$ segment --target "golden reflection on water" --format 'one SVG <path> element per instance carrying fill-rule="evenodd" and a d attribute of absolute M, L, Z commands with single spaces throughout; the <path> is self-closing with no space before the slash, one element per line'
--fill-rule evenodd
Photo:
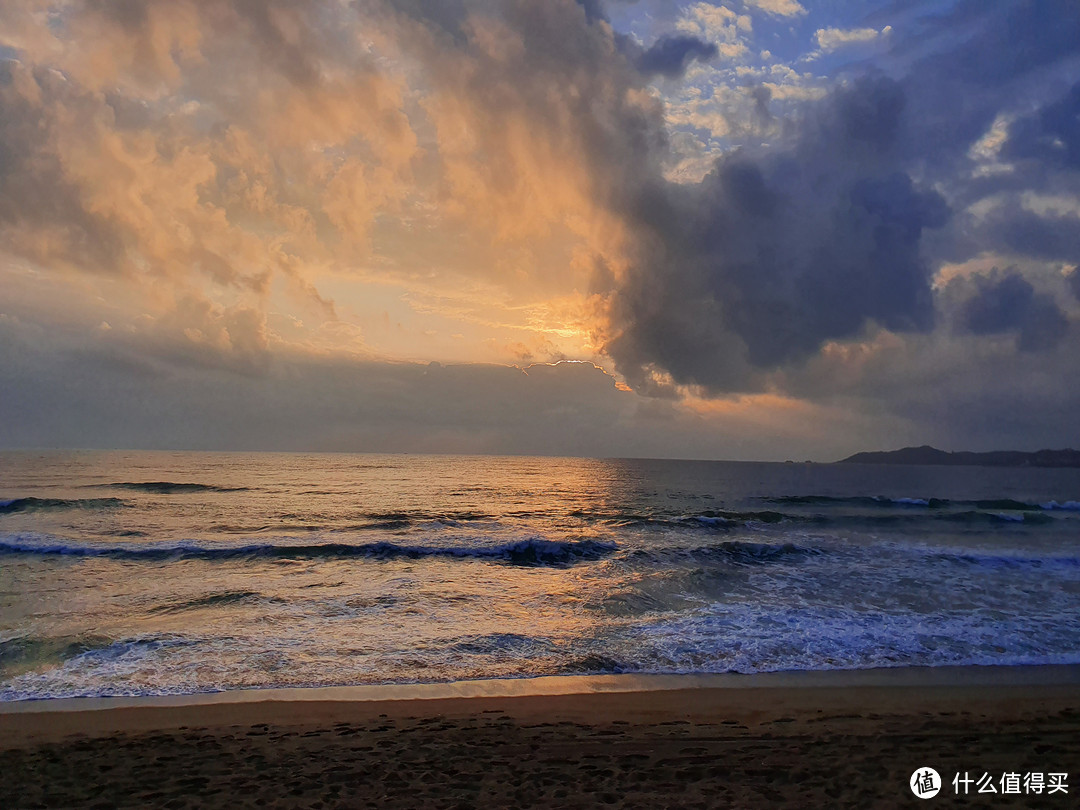
<path fill-rule="evenodd" d="M 64 485 L 53 484 L 50 498 L 120 498 L 124 506 L 59 516 L 55 529 L 110 549 L 134 542 L 167 548 L 217 544 L 249 546 L 279 543 L 303 545 L 305 553 L 272 558 L 127 560 L 102 557 L 58 557 L 20 571 L 18 608 L 5 614 L 4 625 L 34 630 L 34 616 L 48 616 L 47 634 L 92 648 L 97 639 L 136 639 L 167 666 L 184 673 L 192 690 L 214 685 L 227 669 L 232 677 L 260 684 L 271 670 L 276 683 L 293 683 L 288 661 L 303 663 L 295 682 L 307 682 L 320 665 L 332 670 L 334 682 L 364 682 L 376 671 L 379 679 L 414 680 L 518 674 L 525 658 L 533 674 L 558 671 L 557 652 L 601 632 L 609 616 L 600 608 L 614 581 L 602 560 L 603 574 L 587 566 L 530 566 L 466 556 L 473 545 L 598 537 L 577 517 L 618 502 L 628 481 L 616 462 L 526 458 L 491 460 L 473 457 L 255 455 L 242 465 L 234 454 L 112 454 L 71 458 Z M 310 557 L 322 546 L 378 543 L 422 550 L 432 544 L 461 549 L 461 555 L 373 558 Z M 52 515 L 27 514 L 10 521 L 39 531 Z M 156 672 L 135 667 L 127 679 L 152 688 Z M 206 489 L 168 486 L 202 481 Z M 218 648 L 207 662 L 205 644 Z"/>

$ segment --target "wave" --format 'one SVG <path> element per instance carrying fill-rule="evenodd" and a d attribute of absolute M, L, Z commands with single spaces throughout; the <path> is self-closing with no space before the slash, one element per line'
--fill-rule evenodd
<path fill-rule="evenodd" d="M 1057 510 L 1080 511 L 1080 501 L 1071 500 L 1060 503 L 1054 500 L 1040 504 L 1040 508 L 1046 510 Z"/>
<path fill-rule="evenodd" d="M 753 565 L 779 562 L 825 554 L 824 549 L 790 543 L 774 544 L 749 542 L 739 540 L 689 548 L 675 547 L 667 547 L 652 549 L 638 549 L 627 554 L 628 559 L 646 560 L 653 562 L 670 562 L 674 560 L 719 560 L 738 565 Z"/>
<path fill-rule="evenodd" d="M 4 500 L 0 500 L 0 514 L 41 511 L 73 509 L 96 510 L 119 508 L 127 505 L 121 499 L 115 498 L 67 499 L 27 497 Z"/>
<path fill-rule="evenodd" d="M 173 613 L 197 609 L 237 603 L 257 599 L 262 596 L 258 592 L 241 590 L 239 591 L 225 591 L 198 598 L 180 602 L 163 604 L 150 609 L 150 613 Z"/>
<path fill-rule="evenodd" d="M 924 557 L 929 560 L 941 561 L 969 566 L 991 568 L 1063 568 L 1068 569 L 1080 567 L 1080 558 L 1054 555 L 1043 557 L 1037 557 L 1003 554 L 980 554 L 972 552 L 952 551 L 942 551 L 928 554 Z"/>
<path fill-rule="evenodd" d="M 831 546 L 820 546 L 789 542 L 763 543 L 741 540 L 732 540 L 713 544 L 694 546 L 666 546 L 633 549 L 622 555 L 625 560 L 663 566 L 680 563 L 722 564 L 749 566 L 798 562 L 802 560 L 840 555 L 854 564 L 862 552 L 856 552 L 853 557 L 851 548 L 843 551 Z M 919 565 L 929 562 L 943 562 L 975 567 L 994 568 L 1058 568 L 1071 569 L 1080 567 L 1080 557 L 1057 553 L 1040 556 L 1018 550 L 1014 553 L 992 553 L 948 547 L 926 547 L 884 542 L 864 550 L 872 556 L 883 550 L 917 560 L 914 564 Z"/>
<path fill-rule="evenodd" d="M 52 637 L 46 636 L 24 635 L 0 641 L 0 671 L 8 675 L 45 666 L 54 666 L 91 650 L 104 648 L 111 644 L 112 640 L 103 636 L 85 635 Z"/>
<path fill-rule="evenodd" d="M 946 523 L 975 526 L 1004 526 L 1020 524 L 1027 526 L 1043 525 L 1055 523 L 1056 519 L 1052 516 L 1041 512 L 1001 512 L 970 510 L 933 513 L 929 515 L 893 513 L 889 514 L 821 516 L 819 522 L 837 526 L 868 527 L 887 527 L 891 526 L 914 527 L 927 524 Z"/>
<path fill-rule="evenodd" d="M 1035 512 L 1027 512 L 1016 514 L 976 511 L 965 511 L 941 515 L 940 519 L 952 522 L 972 524 L 1005 524 L 1009 523 L 1042 524 L 1053 522 L 1054 518 L 1048 515 Z"/>
<path fill-rule="evenodd" d="M 787 520 L 807 521 L 806 516 L 790 515 L 775 511 L 743 511 L 707 510 L 695 515 L 647 514 L 627 512 L 596 512 L 581 510 L 575 510 L 567 515 L 591 523 L 598 523 L 617 528 L 638 527 L 724 529 L 740 527 L 753 522 L 775 523 Z"/>
<path fill-rule="evenodd" d="M 1022 510 L 1003 501 L 978 501 L 979 509 L 939 509 L 935 503 L 929 511 L 922 509 L 876 510 L 871 513 L 822 512 L 817 513 L 770 511 L 705 511 L 699 514 L 674 516 L 668 515 L 618 513 L 609 515 L 589 514 L 587 520 L 614 528 L 663 529 L 718 533 L 765 524 L 788 523 L 821 527 L 882 528 L 892 526 L 909 527 L 932 522 L 972 525 L 996 525 L 1023 524 L 1027 526 L 1053 523 L 1056 519 L 1044 511 L 1030 509 Z M 872 503 L 876 506 L 882 505 L 874 499 L 843 499 L 847 503 Z M 579 512 L 574 515 L 583 518 L 587 513 Z M 959 501 L 952 504 L 967 503 Z"/>
<path fill-rule="evenodd" d="M 391 531 L 402 530 L 426 524 L 437 524 L 447 527 L 459 526 L 464 523 L 491 520 L 496 520 L 494 516 L 485 513 L 469 511 L 456 512 L 393 511 L 389 512 L 364 512 L 357 515 L 363 522 L 333 526 L 327 523 L 314 523 L 302 522 L 310 519 L 301 514 L 291 513 L 276 514 L 277 519 L 302 521 L 294 524 L 264 524 L 252 527 L 222 524 L 213 528 L 232 533 L 256 533 L 271 530 L 279 530 L 316 531 L 329 529 L 355 531 Z"/>
<path fill-rule="evenodd" d="M 918 506 L 936 508 L 948 506 L 951 502 L 947 499 L 931 498 L 890 498 L 882 496 L 850 496 L 844 497 L 817 495 L 797 495 L 793 496 L 767 497 L 760 499 L 764 502 L 785 505 L 802 506 L 806 505 L 821 506 L 864 506 L 877 507 Z"/>
<path fill-rule="evenodd" d="M 697 524 L 705 526 L 723 525 L 725 522 L 729 524 L 742 524 L 755 522 L 776 523 L 792 519 L 792 516 L 777 511 L 706 511 L 697 515 L 680 517 L 679 521 L 686 524 Z"/>
<path fill-rule="evenodd" d="M 11 542 L 0 542 L 0 554 L 25 554 L 46 556 L 101 557 L 121 560 L 164 561 L 194 559 L 211 561 L 250 558 L 289 559 L 344 559 L 357 558 L 374 560 L 448 558 L 489 560 L 525 566 L 565 566 L 606 557 L 617 550 L 616 544 L 593 540 L 559 541 L 530 538 L 493 546 L 408 546 L 385 542 L 362 544 L 331 543 L 308 545 L 279 545 L 269 544 L 234 546 L 210 546 L 189 544 L 128 546 L 109 546 Z"/>
<path fill-rule="evenodd" d="M 227 487 L 215 485 L 198 483 L 159 481 L 152 482 L 116 482 L 106 485 L 109 488 L 130 490 L 154 494 L 169 494 L 199 492 L 217 492 L 222 493 L 246 491 L 250 491 L 249 487 Z"/>
<path fill-rule="evenodd" d="M 473 522 L 494 519 L 491 514 L 474 511 L 447 512 L 407 511 L 389 511 L 387 512 L 364 512 L 359 516 L 371 522 L 361 525 L 367 528 L 377 527 L 382 524 L 396 524 L 411 525 L 417 522 L 434 521 L 453 524 L 464 522 Z"/>
<path fill-rule="evenodd" d="M 587 654 L 582 657 L 566 661 L 559 666 L 560 674 L 582 675 L 587 674 L 619 674 L 634 671 L 634 666 L 621 663 L 613 658 L 602 654 Z"/>
<path fill-rule="evenodd" d="M 762 501 L 781 505 L 804 506 L 854 506 L 891 508 L 918 507 L 937 509 L 970 507 L 979 510 L 1048 511 L 1057 510 L 1080 511 L 1080 501 L 1071 500 L 1060 503 L 1054 500 L 1046 502 L 1032 502 L 1006 498 L 959 500 L 943 498 L 927 498 L 905 497 L 892 498 L 883 496 L 859 496 L 841 497 L 817 495 L 798 495 L 762 498 Z"/>
<path fill-rule="evenodd" d="M 550 653 L 554 646 L 548 638 L 509 632 L 486 634 L 472 634 L 466 635 L 447 645 L 447 651 L 467 655 L 489 655 L 499 657 L 509 657 L 526 660 L 539 654 Z"/>
<path fill-rule="evenodd" d="M 246 535 L 290 532 L 309 533 L 329 530 L 331 527 L 324 524 L 313 523 L 309 524 L 299 523 L 269 523 L 254 525 L 244 525 L 223 523 L 210 525 L 208 531 L 218 533 Z"/>

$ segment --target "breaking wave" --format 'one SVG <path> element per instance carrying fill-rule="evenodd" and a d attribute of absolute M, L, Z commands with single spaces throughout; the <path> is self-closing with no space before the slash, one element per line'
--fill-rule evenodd
<path fill-rule="evenodd" d="M 964 500 L 936 498 L 865 496 L 841 497 L 818 495 L 798 495 L 766 498 L 760 500 L 778 505 L 835 507 L 850 506 L 895 508 L 910 507 L 922 507 L 932 509 L 943 509 L 953 507 L 965 507 L 980 510 L 1050 511 L 1057 510 L 1080 511 L 1080 501 L 1069 500 L 1062 503 L 1055 501 L 1037 503 L 1007 498 Z"/>
<path fill-rule="evenodd" d="M 97 510 L 118 508 L 127 505 L 120 498 L 67 499 L 26 497 L 6 500 L 0 500 L 0 514 L 8 514 L 24 512 L 77 509 L 88 510 Z"/>
<path fill-rule="evenodd" d="M 25 554 L 45 556 L 100 557 L 124 560 L 160 561 L 194 559 L 205 560 L 235 560 L 245 558 L 324 559 L 343 559 L 356 558 L 378 560 L 440 558 L 451 558 L 488 560 L 526 566 L 566 566 L 580 562 L 600 559 L 616 551 L 616 544 L 592 540 L 558 541 L 531 538 L 492 546 L 413 546 L 382 542 L 363 544 L 332 543 L 297 545 L 258 544 L 229 546 L 184 544 L 128 546 L 105 546 L 39 542 L 0 542 L 0 554 Z"/>
<path fill-rule="evenodd" d="M 130 490 L 154 494 L 170 494 L 200 492 L 219 492 L 223 493 L 232 492 L 249 491 L 250 487 L 228 487 L 198 483 L 156 481 L 154 482 L 117 482 L 106 485 L 110 488 Z"/>
<path fill-rule="evenodd" d="M 660 563 L 687 560 L 716 562 L 721 561 L 738 565 L 751 565 L 780 562 L 825 554 L 824 549 L 790 543 L 773 544 L 734 540 L 720 543 L 690 548 L 671 547 L 647 549 L 636 549 L 628 554 L 627 558 Z"/>

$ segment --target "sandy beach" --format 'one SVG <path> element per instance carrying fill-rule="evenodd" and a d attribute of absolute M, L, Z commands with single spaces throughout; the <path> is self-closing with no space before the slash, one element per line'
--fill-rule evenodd
<path fill-rule="evenodd" d="M 1078 785 L 1067 793 L 992 795 L 955 795 L 951 780 L 957 771 L 998 780 L 1006 773 L 1065 772 L 1075 781 L 1080 759 L 1080 667 L 1028 667 L 785 674 L 752 676 L 551 678 L 442 685 L 269 690 L 186 697 L 28 702 L 0 706 L 0 806 L 7 807 L 552 807 L 891 807 L 917 803 L 907 784 L 916 768 L 932 766 L 945 781 L 936 803 L 1072 807 Z"/>

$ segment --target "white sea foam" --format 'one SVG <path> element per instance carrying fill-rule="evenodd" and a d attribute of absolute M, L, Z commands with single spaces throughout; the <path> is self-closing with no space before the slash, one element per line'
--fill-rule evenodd
<path fill-rule="evenodd" d="M 1057 510 L 1080 511 L 1080 501 L 1073 500 L 1069 500 L 1062 503 L 1055 501 L 1051 501 L 1043 503 L 1039 506 L 1046 510 Z"/>
<path fill-rule="evenodd" d="M 1080 486 L 1076 471 L 939 470 L 930 481 L 913 479 L 909 470 L 823 466 L 795 471 L 785 466 L 664 462 L 429 458 L 273 457 L 138 456 L 137 463 L 92 456 L 81 474 L 61 462 L 37 464 L 22 480 L 8 475 L 0 504 L 0 565 L 12 572 L 0 625 L 0 700 L 86 695 L 167 694 L 259 687 L 457 680 L 603 672 L 747 672 L 915 665 L 1080 663 L 1080 502 L 1068 499 Z M 130 482 L 135 468 L 148 483 L 123 486 L 123 508 L 106 482 Z"/>

